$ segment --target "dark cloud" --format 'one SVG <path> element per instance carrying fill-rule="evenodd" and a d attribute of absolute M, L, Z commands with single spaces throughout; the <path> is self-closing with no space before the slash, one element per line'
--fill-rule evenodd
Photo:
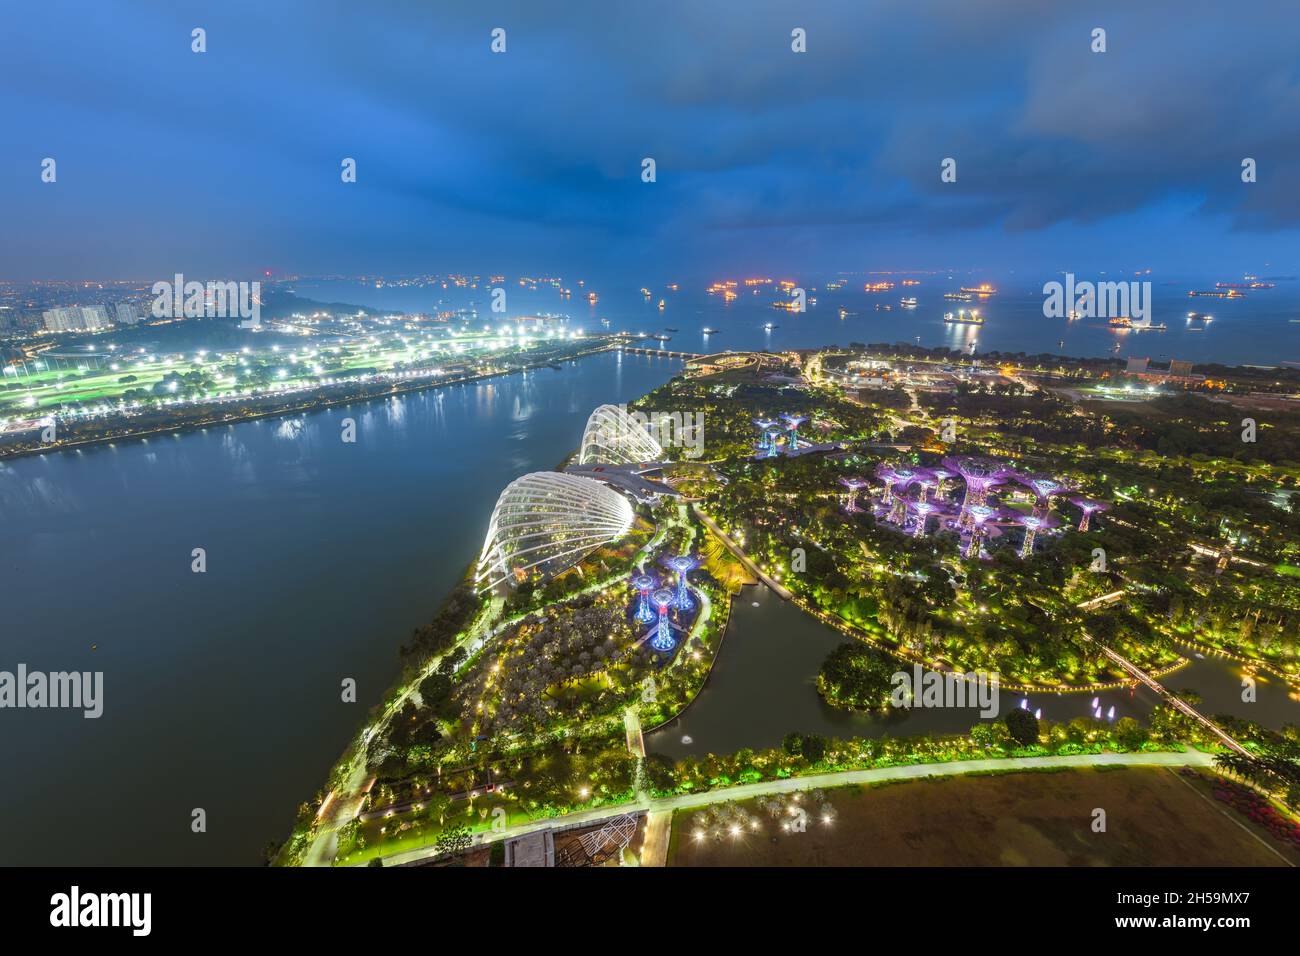
<path fill-rule="evenodd" d="M 890 258 L 889 265 L 1015 265 L 1027 254 L 1076 258 L 1104 251 L 1150 260 L 1162 254 L 1156 232 L 1178 221 L 1211 261 L 1225 235 L 1239 254 L 1275 258 L 1300 224 L 1300 75 L 1292 44 L 1300 19 L 1291 0 L 1230 4 L 1161 0 L 1070 5 L 1037 0 L 840 2 L 494 3 L 26 3 L 12 9 L 0 45 L 5 150 L 0 151 L 0 199 L 10 214 L 0 232 L 0 259 L 9 275 L 152 274 L 160 269 L 237 270 L 272 262 L 303 271 L 580 268 L 584 260 L 655 256 L 663 267 L 744 260 L 766 265 L 792 251 L 827 269 Z M 47 154 L 60 161 L 60 184 L 43 188 L 35 172 Z M 340 158 L 357 157 L 361 181 L 347 188 L 337 181 Z M 638 181 L 642 156 L 656 158 L 660 181 L 649 187 Z M 508 30 L 508 54 L 488 53 L 489 30 Z M 193 26 L 208 29 L 209 53 L 188 51 Z M 808 54 L 790 53 L 790 29 L 807 29 Z M 1259 183 L 1241 184 L 1240 160 L 1258 160 Z M 939 162 L 958 159 L 958 183 L 940 183 Z M 1107 29 L 1108 53 L 1089 51 L 1092 28 Z"/>

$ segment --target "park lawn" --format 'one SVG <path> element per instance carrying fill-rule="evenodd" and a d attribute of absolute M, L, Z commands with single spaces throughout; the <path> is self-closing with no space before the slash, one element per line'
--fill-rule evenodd
<path fill-rule="evenodd" d="M 669 856 L 669 866 L 1276 866 L 1300 862 L 1300 856 L 1241 817 L 1226 815 L 1220 804 L 1206 797 L 1203 783 L 1166 768 L 1110 767 L 1066 770 L 1049 773 L 1017 772 L 987 776 L 965 775 L 904 782 L 877 788 L 850 787 L 824 791 L 836 813 L 829 824 L 811 815 L 805 833 L 785 832 L 751 800 L 741 805 L 759 819 L 756 831 L 737 834 L 711 833 L 699 841 L 689 837 L 701 827 L 703 809 L 675 813 Z M 1093 808 L 1106 809 L 1106 832 L 1092 831 Z"/>

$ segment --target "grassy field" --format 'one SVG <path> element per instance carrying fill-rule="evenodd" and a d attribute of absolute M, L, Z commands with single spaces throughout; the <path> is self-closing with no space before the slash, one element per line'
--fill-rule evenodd
<path fill-rule="evenodd" d="M 676 813 L 668 859 L 670 866 L 1281 866 L 1300 863 L 1300 856 L 1211 797 L 1207 777 L 1154 768 L 1113 768 L 959 776 L 865 788 L 852 786 L 803 796 L 798 804 L 748 801 L 736 807 L 741 815 L 723 818 L 702 809 Z M 1106 832 L 1093 832 L 1094 808 L 1106 810 Z M 796 812 L 805 820 L 803 833 L 788 828 Z"/>

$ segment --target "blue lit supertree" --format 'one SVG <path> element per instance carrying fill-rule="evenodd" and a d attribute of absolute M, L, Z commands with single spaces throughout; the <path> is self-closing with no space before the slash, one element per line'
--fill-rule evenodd
<path fill-rule="evenodd" d="M 652 599 L 658 610 L 658 622 L 653 631 L 653 636 L 650 641 L 650 646 L 654 649 L 660 651 L 671 651 L 675 645 L 675 640 L 672 634 L 672 625 L 668 617 L 668 610 L 673 604 L 674 596 L 671 590 L 664 588 L 654 592 Z"/>
<path fill-rule="evenodd" d="M 774 426 L 767 431 L 768 440 L 768 444 L 766 457 L 777 457 L 779 453 L 778 446 L 778 440 L 782 433 L 779 429 Z"/>
<path fill-rule="evenodd" d="M 694 610 L 694 603 L 687 586 L 687 573 L 699 565 L 699 560 L 688 554 L 669 558 L 666 564 L 679 575 L 674 602 L 674 606 L 682 611 Z"/>
<path fill-rule="evenodd" d="M 648 624 L 655 620 L 655 614 L 650 605 L 650 592 L 654 589 L 656 582 L 654 578 L 647 574 L 640 574 L 633 577 L 632 584 L 639 592 L 639 599 L 638 606 L 634 619 L 643 624 Z"/>
<path fill-rule="evenodd" d="M 775 426 L 775 421 L 764 419 L 755 419 L 754 424 L 760 429 L 760 439 L 758 448 L 760 452 L 769 452 L 771 441 L 769 434 L 770 430 Z"/>

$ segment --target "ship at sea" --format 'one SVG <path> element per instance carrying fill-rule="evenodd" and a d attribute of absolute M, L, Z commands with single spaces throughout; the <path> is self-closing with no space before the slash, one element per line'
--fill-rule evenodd
<path fill-rule="evenodd" d="M 771 322 L 768 322 L 763 325 L 763 327 L 766 331 L 770 331 L 779 327 L 779 326 Z"/>
<path fill-rule="evenodd" d="M 963 301 L 967 302 L 972 301 L 974 297 L 972 294 L 961 292 L 951 292 L 943 294 L 946 300 L 957 301 Z"/>
<path fill-rule="evenodd" d="M 906 309 L 913 309 L 917 308 L 917 299 L 913 297 L 907 297 L 900 300 L 900 305 Z"/>
<path fill-rule="evenodd" d="M 1136 331 L 1163 331 L 1168 328 L 1164 323 L 1156 324 L 1151 323 L 1149 319 L 1135 322 L 1128 316 L 1121 316 L 1110 319 L 1108 324 L 1111 328 Z"/>
<path fill-rule="evenodd" d="M 703 327 L 702 332 L 706 335 L 717 334 L 719 330 L 709 327 Z"/>
<path fill-rule="evenodd" d="M 1195 290 L 1187 292 L 1189 297 L 1210 297 L 1228 299 L 1244 298 L 1245 294 L 1235 288 L 1230 288 L 1226 289 L 1206 290 Z"/>
<path fill-rule="evenodd" d="M 977 310 L 969 310 L 961 309 L 955 314 L 951 312 L 945 313 L 944 318 L 944 323 L 967 324 L 981 325 L 985 322 Z"/>
<path fill-rule="evenodd" d="M 996 294 L 997 290 L 988 283 L 983 283 L 974 287 L 961 287 L 960 292 L 965 293 L 983 296 L 990 296 Z"/>

